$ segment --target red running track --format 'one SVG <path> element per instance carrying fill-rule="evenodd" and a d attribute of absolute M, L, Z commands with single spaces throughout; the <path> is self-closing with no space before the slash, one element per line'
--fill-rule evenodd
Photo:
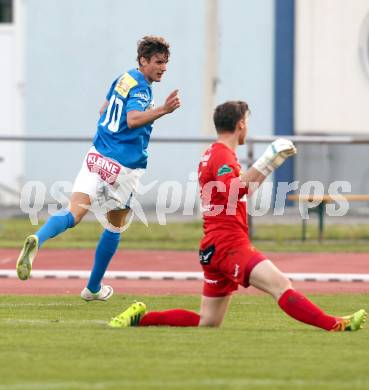
<path fill-rule="evenodd" d="M 369 255 L 360 253 L 267 253 L 268 257 L 284 272 L 303 273 L 369 273 Z M 108 270 L 137 271 L 201 271 L 196 252 L 181 251 L 133 250 L 120 250 L 115 256 Z M 23 282 L 9 277 L 8 279 L 0 279 L 0 294 L 78 294 L 86 282 L 80 279 L 33 279 Z M 118 293 L 145 295 L 164 294 L 201 294 L 202 281 L 140 281 L 112 280 L 108 281 Z M 38 253 L 37 260 L 34 265 L 34 269 L 47 270 L 89 270 L 92 265 L 94 250 L 56 250 L 44 249 Z M 321 282 L 295 282 L 294 286 L 301 291 L 312 293 L 369 293 L 369 283 Z M 19 251 L 14 249 L 0 249 L 0 269 L 10 269 L 14 268 Z M 240 288 L 240 293 L 257 293 L 255 289 L 251 288 L 247 289 Z"/>

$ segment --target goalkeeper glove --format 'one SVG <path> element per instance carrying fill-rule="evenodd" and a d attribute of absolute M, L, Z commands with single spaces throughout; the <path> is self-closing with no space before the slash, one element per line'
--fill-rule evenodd
<path fill-rule="evenodd" d="M 252 166 L 265 176 L 267 176 L 273 172 L 277 168 L 289 157 L 296 154 L 297 150 L 293 143 L 289 140 L 281 138 L 279 138 L 269 145 L 265 152 L 263 154 Z"/>

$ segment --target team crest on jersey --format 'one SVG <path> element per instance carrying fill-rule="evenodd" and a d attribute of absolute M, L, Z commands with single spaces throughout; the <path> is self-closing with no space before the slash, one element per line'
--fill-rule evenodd
<path fill-rule="evenodd" d="M 230 167 L 226 164 L 222 166 L 218 169 L 217 176 L 221 176 L 226 174 L 232 172 L 232 168 Z"/>
<path fill-rule="evenodd" d="M 127 73 L 125 73 L 119 80 L 116 85 L 115 90 L 118 93 L 123 97 L 127 97 L 130 90 L 131 89 L 137 85 L 138 83 L 132 76 Z"/>

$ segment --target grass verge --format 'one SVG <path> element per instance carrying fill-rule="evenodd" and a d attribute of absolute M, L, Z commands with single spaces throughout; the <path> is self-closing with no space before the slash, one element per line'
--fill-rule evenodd
<path fill-rule="evenodd" d="M 301 242 L 301 225 L 286 225 L 259 225 L 255 227 L 254 243 L 260 250 L 276 252 L 369 252 L 369 225 L 336 225 L 326 226 L 325 239 L 321 244 L 317 240 L 317 230 L 316 226 L 309 225 L 307 231 L 307 241 Z M 173 223 L 163 226 L 153 222 L 147 227 L 141 223 L 133 223 L 123 235 L 120 248 L 138 249 L 197 250 L 199 242 L 202 236 L 202 225 L 199 221 L 189 223 Z M 94 248 L 101 234 L 102 228 L 99 223 L 86 221 L 56 238 L 47 242 L 44 247 L 55 248 Z M 0 220 L 0 247 L 19 248 L 26 236 L 35 232 L 40 226 L 32 226 L 28 220 L 24 219 Z"/>

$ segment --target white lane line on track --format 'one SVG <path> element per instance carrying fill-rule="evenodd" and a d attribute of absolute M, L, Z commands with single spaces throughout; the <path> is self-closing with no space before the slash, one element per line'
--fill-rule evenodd
<path fill-rule="evenodd" d="M 127 388 L 131 387 L 144 389 L 148 386 L 160 389 L 165 388 L 173 389 L 178 388 L 185 389 L 194 388 L 194 386 L 205 386 L 211 389 L 226 386 L 233 389 L 243 389 L 247 386 L 263 387 L 268 386 L 292 386 L 290 388 L 306 388 L 311 389 L 320 386 L 334 386 L 334 388 L 340 388 L 347 389 L 351 388 L 360 389 L 367 389 L 369 385 L 369 380 L 320 380 L 298 379 L 279 379 L 275 378 L 263 379 L 250 379 L 246 378 L 234 379 L 230 378 L 218 379 L 182 380 L 175 381 L 171 380 L 160 380 L 156 379 L 150 380 L 118 380 L 94 382 L 89 383 L 80 381 L 41 382 L 33 383 L 26 382 L 13 384 L 0 384 L 0 390 L 62 390 L 66 389 L 71 390 L 82 390 L 86 389 L 91 390 L 106 390 L 110 388 Z"/>
<path fill-rule="evenodd" d="M 203 281 L 203 272 L 177 272 L 145 271 L 107 271 L 104 277 L 108 279 L 135 280 L 184 280 L 186 281 L 197 280 Z M 369 282 L 369 274 L 356 274 L 334 273 L 284 273 L 293 281 L 316 282 Z M 88 279 L 90 275 L 90 271 L 82 270 L 32 270 L 31 279 Z M 16 271 L 13 269 L 0 269 L 0 278 L 17 278 Z"/>

